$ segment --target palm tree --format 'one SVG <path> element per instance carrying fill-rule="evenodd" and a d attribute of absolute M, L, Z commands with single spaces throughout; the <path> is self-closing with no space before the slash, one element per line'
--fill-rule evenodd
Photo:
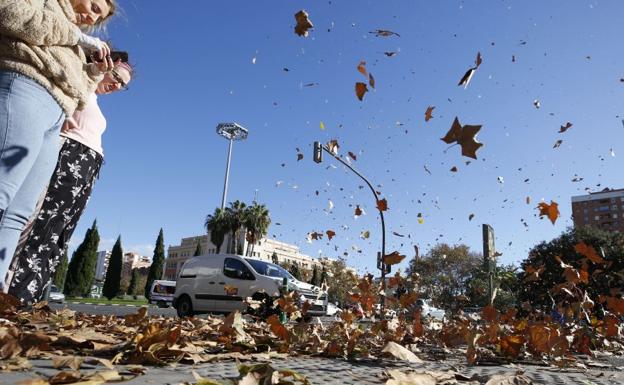
<path fill-rule="evenodd" d="M 255 202 L 246 209 L 244 225 L 247 231 L 246 237 L 248 244 L 246 255 L 251 256 L 255 247 L 256 242 L 267 234 L 271 220 L 269 212 L 265 205 L 261 205 Z"/>
<path fill-rule="evenodd" d="M 211 241 L 216 247 L 216 251 L 219 255 L 226 234 L 230 231 L 229 230 L 226 212 L 220 208 L 216 208 L 212 215 L 207 215 L 205 222 L 205 227 L 207 231 L 210 235 Z"/>
<path fill-rule="evenodd" d="M 228 252 L 233 253 L 238 253 L 238 242 L 240 234 L 240 230 L 244 227 L 246 207 L 247 207 L 245 203 L 237 200 L 233 202 L 230 202 L 230 207 L 225 208 L 226 214 L 226 219 L 227 227 L 231 236 L 230 243 L 230 247 Z"/>

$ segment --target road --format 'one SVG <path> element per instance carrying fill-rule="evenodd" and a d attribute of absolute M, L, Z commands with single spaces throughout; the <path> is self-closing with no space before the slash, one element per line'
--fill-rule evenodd
<path fill-rule="evenodd" d="M 78 312 L 97 315 L 111 315 L 122 316 L 136 313 L 140 306 L 132 305 L 87 304 L 79 303 L 71 303 L 67 302 L 63 304 L 51 303 L 49 305 L 52 309 L 59 310 L 65 308 Z M 175 317 L 177 316 L 175 309 L 171 307 L 167 308 L 160 308 L 153 306 L 149 306 L 148 315 L 154 316 Z M 323 324 L 330 324 L 335 318 L 333 317 L 318 317 Z"/>

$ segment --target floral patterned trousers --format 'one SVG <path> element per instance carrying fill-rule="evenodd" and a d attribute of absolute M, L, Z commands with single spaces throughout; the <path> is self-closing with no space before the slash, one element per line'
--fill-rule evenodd
<path fill-rule="evenodd" d="M 88 147 L 74 140 L 66 138 L 60 150 L 58 161 L 39 210 L 22 233 L 18 247 L 13 257 L 11 268 L 12 276 L 8 292 L 22 301 L 22 305 L 30 305 L 42 300 L 52 280 L 56 267 L 65 248 L 72 235 L 77 223 L 85 208 L 91 194 L 93 185 L 99 173 L 103 160 L 102 156 Z"/>

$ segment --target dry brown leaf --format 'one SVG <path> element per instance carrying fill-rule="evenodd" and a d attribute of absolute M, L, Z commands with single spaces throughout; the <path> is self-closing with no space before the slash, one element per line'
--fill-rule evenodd
<path fill-rule="evenodd" d="M 363 100 L 365 93 L 369 92 L 368 91 L 368 88 L 366 83 L 361 82 L 357 82 L 355 85 L 355 91 L 357 98 L 361 101 Z"/>
<path fill-rule="evenodd" d="M 79 370 L 84 360 L 84 357 L 70 356 L 57 356 L 52 359 L 52 364 L 56 369 L 69 368 L 75 371 Z"/>
<path fill-rule="evenodd" d="M 376 207 L 381 211 L 386 211 L 388 210 L 388 206 L 387 201 L 384 197 L 384 199 L 378 199 L 377 202 Z"/>
<path fill-rule="evenodd" d="M 0 372 L 4 372 L 21 371 L 28 370 L 32 368 L 32 364 L 25 358 L 21 357 L 17 357 L 12 359 L 6 360 L 0 360 Z"/>
<path fill-rule="evenodd" d="M 405 255 L 401 255 L 398 251 L 394 251 L 393 253 L 385 255 L 383 258 L 383 263 L 387 265 L 394 265 L 400 263 L 404 258 L 405 260 Z"/>
<path fill-rule="evenodd" d="M 361 60 L 357 67 L 358 72 L 360 72 L 364 77 L 368 77 L 368 73 L 366 69 L 366 61 Z"/>
<path fill-rule="evenodd" d="M 562 133 L 563 133 L 567 131 L 568 129 L 572 127 L 573 124 L 569 122 L 568 121 L 565 125 L 561 125 L 560 130 L 557 132 Z"/>
<path fill-rule="evenodd" d="M 328 238 L 328 240 L 332 240 L 332 239 L 336 234 L 335 232 L 331 230 L 327 230 L 326 233 L 326 234 Z"/>
<path fill-rule="evenodd" d="M 546 216 L 549 218 L 553 225 L 554 225 L 557 219 L 560 215 L 558 208 L 558 204 L 555 202 L 551 200 L 551 201 L 550 205 L 544 202 L 540 202 L 538 205 L 538 209 L 540 210 L 539 217 Z"/>
<path fill-rule="evenodd" d="M 477 159 L 476 152 L 484 144 L 477 142 L 476 137 L 482 126 L 480 125 L 461 125 L 457 117 L 456 117 L 453 122 L 451 127 L 445 136 L 441 140 L 448 144 L 456 143 L 460 145 L 462 150 L 462 155 L 470 158 Z"/>
<path fill-rule="evenodd" d="M 369 77 L 368 75 L 369 80 L 369 84 L 374 90 L 375 86 L 375 79 L 372 74 L 373 73 L 369 73 Z"/>
<path fill-rule="evenodd" d="M 594 263 L 597 264 L 602 264 L 606 262 L 603 258 L 599 256 L 595 249 L 590 245 L 585 244 L 583 241 L 579 243 L 574 246 L 576 252 L 584 256 Z"/>
<path fill-rule="evenodd" d="M 428 106 L 425 112 L 425 121 L 427 122 L 431 119 L 433 118 L 432 113 L 432 112 L 435 108 L 435 106 Z"/>
<path fill-rule="evenodd" d="M 349 157 L 355 161 L 357 160 L 357 156 L 352 152 L 349 151 L 348 154 Z"/>
<path fill-rule="evenodd" d="M 382 353 L 386 354 L 405 361 L 419 363 L 424 362 L 416 356 L 413 352 L 402 346 L 394 342 L 390 341 L 382 348 Z"/>
<path fill-rule="evenodd" d="M 564 140 L 557 140 L 553 146 L 553 148 L 559 148 L 561 145 L 563 141 Z"/>
<path fill-rule="evenodd" d="M 309 19 L 308 13 L 304 10 L 301 10 L 295 14 L 295 18 L 297 23 L 294 30 L 297 35 L 300 36 L 307 37 L 309 29 L 313 28 L 313 24 Z"/>
<path fill-rule="evenodd" d="M 338 141 L 335 139 L 329 141 L 326 146 L 330 153 L 334 155 L 337 155 L 340 147 Z"/>
<path fill-rule="evenodd" d="M 524 375 L 516 374 L 507 374 L 503 375 L 495 375 L 490 378 L 484 385 L 534 385 L 533 381 L 528 377 Z"/>
<path fill-rule="evenodd" d="M 358 204 L 355 209 L 354 215 L 357 217 L 361 216 L 363 212 L 362 211 L 359 206 Z"/>

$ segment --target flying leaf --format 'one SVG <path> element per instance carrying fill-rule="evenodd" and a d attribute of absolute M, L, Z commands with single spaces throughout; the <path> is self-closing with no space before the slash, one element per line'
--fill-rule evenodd
<path fill-rule="evenodd" d="M 544 203 L 546 202 L 540 202 L 538 205 L 538 209 L 540 210 L 539 217 L 546 216 L 549 218 L 553 225 L 554 225 L 556 221 L 560 214 L 558 208 L 558 204 L 555 202 L 551 200 L 550 204 Z"/>
<path fill-rule="evenodd" d="M 339 147 L 340 147 L 337 140 L 336 139 L 332 139 L 334 140 L 330 140 L 327 144 L 327 147 L 331 154 L 336 155 L 338 154 Z"/>
<path fill-rule="evenodd" d="M 553 146 L 553 148 L 559 148 L 563 141 L 564 140 L 557 140 Z"/>
<path fill-rule="evenodd" d="M 470 69 L 466 71 L 466 72 L 460 80 L 458 84 L 458 86 L 459 86 L 463 85 L 466 89 L 469 84 L 476 70 L 476 68 L 470 68 Z"/>
<path fill-rule="evenodd" d="M 573 124 L 569 122 L 568 122 L 564 125 L 560 126 L 560 130 L 557 132 L 562 133 L 563 133 L 567 131 L 568 129 L 572 127 Z"/>
<path fill-rule="evenodd" d="M 475 60 L 475 69 L 476 69 L 481 65 L 482 61 L 481 55 L 479 51 L 477 54 L 477 56 Z"/>
<path fill-rule="evenodd" d="M 357 69 L 364 77 L 368 77 L 368 74 L 366 68 L 366 61 L 361 60 L 359 64 L 358 63 Z"/>
<path fill-rule="evenodd" d="M 598 264 L 602 264 L 606 262 L 603 258 L 599 256 L 595 249 L 590 245 L 585 244 L 584 242 L 580 242 L 574 246 L 576 252 L 584 256 L 594 263 Z"/>
<path fill-rule="evenodd" d="M 301 10 L 295 14 L 295 18 L 297 23 L 294 30 L 297 35 L 299 36 L 308 37 L 308 29 L 313 28 L 313 23 L 308 19 L 308 14 L 305 10 Z"/>
<path fill-rule="evenodd" d="M 374 90 L 375 86 L 375 80 L 372 74 L 373 73 L 369 73 L 369 84 Z"/>
<path fill-rule="evenodd" d="M 357 160 L 357 156 L 352 152 L 349 151 L 348 154 L 349 157 L 355 161 Z"/>
<path fill-rule="evenodd" d="M 377 200 L 377 208 L 381 211 L 387 211 L 388 208 L 387 201 L 384 197 L 384 199 Z"/>
<path fill-rule="evenodd" d="M 401 36 L 397 33 L 392 31 L 380 29 L 377 29 L 368 33 L 375 34 L 376 37 L 386 37 L 395 36 L 399 37 Z"/>
<path fill-rule="evenodd" d="M 470 158 L 477 159 L 476 152 L 484 144 L 477 142 L 476 137 L 482 126 L 480 125 L 461 125 L 457 117 L 456 117 L 450 129 L 447 133 L 441 140 L 448 144 L 456 143 L 460 145 L 462 149 L 462 155 Z"/>
<path fill-rule="evenodd" d="M 536 109 L 539 109 L 541 105 L 539 99 L 538 101 L 537 99 L 533 101 L 533 105 L 534 105 Z"/>
<path fill-rule="evenodd" d="M 364 239 L 368 239 L 370 236 L 370 231 L 364 231 L 360 234 L 360 238 Z"/>
<path fill-rule="evenodd" d="M 431 118 L 432 120 L 432 112 L 435 108 L 435 106 L 428 106 L 425 113 L 425 121 L 428 122 Z"/>
<path fill-rule="evenodd" d="M 392 57 L 396 55 L 397 53 L 398 52 L 391 51 L 387 51 L 383 53 L 388 57 Z"/>
<path fill-rule="evenodd" d="M 393 253 L 385 255 L 382 260 L 384 264 L 389 265 L 394 265 L 400 263 L 405 257 L 405 255 L 401 255 L 398 251 L 394 251 Z"/>
<path fill-rule="evenodd" d="M 325 130 L 325 126 L 323 121 L 320 121 L 320 128 L 321 130 Z"/>
<path fill-rule="evenodd" d="M 363 212 L 362 211 L 359 206 L 358 204 L 355 209 L 355 211 L 354 215 L 357 217 L 361 216 Z"/>
<path fill-rule="evenodd" d="M 472 214 L 472 212 L 469 216 L 469 221 L 470 221 L 474 218 L 475 214 Z"/>
<path fill-rule="evenodd" d="M 337 234 L 335 232 L 331 230 L 327 230 L 326 233 L 326 234 L 328 238 L 328 240 L 330 240 L 331 242 L 332 238 Z"/>
<path fill-rule="evenodd" d="M 424 219 L 422 215 L 422 213 L 418 213 L 417 218 L 418 223 L 420 224 L 424 224 Z"/>
<path fill-rule="evenodd" d="M 297 156 L 297 161 L 299 161 L 303 159 L 304 157 L 305 156 L 301 153 L 298 153 Z"/>
<path fill-rule="evenodd" d="M 366 83 L 358 82 L 355 85 L 355 91 L 357 98 L 361 101 L 362 101 L 366 92 L 368 92 L 368 89 Z"/>
<path fill-rule="evenodd" d="M 454 166 L 449 170 L 452 172 L 457 172 L 458 170 L 456 166 Z"/>

